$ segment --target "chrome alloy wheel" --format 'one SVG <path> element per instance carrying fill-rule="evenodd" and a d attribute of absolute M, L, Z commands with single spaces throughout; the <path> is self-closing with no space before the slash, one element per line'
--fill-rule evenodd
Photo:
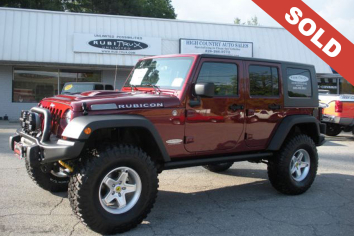
<path fill-rule="evenodd" d="M 305 150 L 304 149 L 300 149 L 295 152 L 291 160 L 290 165 L 290 173 L 292 177 L 295 181 L 299 182 L 305 179 L 307 176 L 309 172 L 310 168 L 310 157 L 309 153 Z"/>
<path fill-rule="evenodd" d="M 142 189 L 142 185 L 141 180 L 137 172 L 132 169 L 128 167 L 120 167 L 111 171 L 105 176 L 101 182 L 99 190 L 99 200 L 103 208 L 108 212 L 112 214 L 121 214 L 126 212 L 133 208 L 138 201 L 141 194 Z"/>

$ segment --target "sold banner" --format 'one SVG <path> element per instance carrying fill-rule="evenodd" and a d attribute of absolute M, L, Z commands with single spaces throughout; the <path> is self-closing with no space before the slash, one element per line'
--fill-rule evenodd
<path fill-rule="evenodd" d="M 255 3 L 286 29 L 335 70 L 349 82 L 354 86 L 354 44 L 352 43 L 320 16 L 301 0 L 252 0 Z"/>

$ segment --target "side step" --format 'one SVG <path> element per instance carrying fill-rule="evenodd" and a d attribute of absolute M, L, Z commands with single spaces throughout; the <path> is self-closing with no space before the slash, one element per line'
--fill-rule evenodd
<path fill-rule="evenodd" d="M 233 156 L 217 157 L 209 158 L 197 159 L 193 159 L 177 161 L 173 161 L 165 163 L 163 169 L 166 170 L 182 168 L 199 166 L 211 164 L 215 164 L 229 162 L 236 162 L 252 160 L 260 159 L 264 159 L 273 156 L 273 152 L 269 152 L 265 153 L 248 154 Z"/>

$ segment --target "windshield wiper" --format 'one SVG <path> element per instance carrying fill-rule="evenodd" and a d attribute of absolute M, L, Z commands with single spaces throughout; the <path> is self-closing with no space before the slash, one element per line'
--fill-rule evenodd
<path fill-rule="evenodd" d="M 135 85 L 130 85 L 131 87 L 131 92 L 138 91 L 137 86 Z"/>
<path fill-rule="evenodd" d="M 161 93 L 160 87 L 154 84 L 146 84 L 146 86 L 148 86 L 153 87 L 156 93 L 159 94 Z"/>

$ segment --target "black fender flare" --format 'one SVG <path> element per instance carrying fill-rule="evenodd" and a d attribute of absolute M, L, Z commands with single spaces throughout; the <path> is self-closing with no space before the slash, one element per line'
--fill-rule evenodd
<path fill-rule="evenodd" d="M 74 118 L 67 126 L 64 131 L 62 135 L 67 138 L 83 141 L 88 140 L 92 133 L 96 130 L 107 128 L 113 128 L 136 127 L 143 128 L 149 131 L 152 136 L 157 144 L 159 148 L 161 154 L 165 162 L 171 161 L 170 157 L 168 154 L 161 137 L 158 132 L 153 123 L 149 120 L 142 116 L 136 115 L 97 115 L 93 116 L 82 116 Z M 87 134 L 83 131 L 87 128 L 91 128 L 91 133 Z"/>
<path fill-rule="evenodd" d="M 267 150 L 271 151 L 275 151 L 280 150 L 280 149 L 292 128 L 296 125 L 303 124 L 311 125 L 311 126 L 315 127 L 315 133 L 312 135 L 315 137 L 314 141 L 317 146 L 319 146 L 323 144 L 324 140 L 321 136 L 320 131 L 320 123 L 315 117 L 308 115 L 292 115 L 284 118 L 277 128 L 275 133 L 272 138 L 268 146 Z"/>

